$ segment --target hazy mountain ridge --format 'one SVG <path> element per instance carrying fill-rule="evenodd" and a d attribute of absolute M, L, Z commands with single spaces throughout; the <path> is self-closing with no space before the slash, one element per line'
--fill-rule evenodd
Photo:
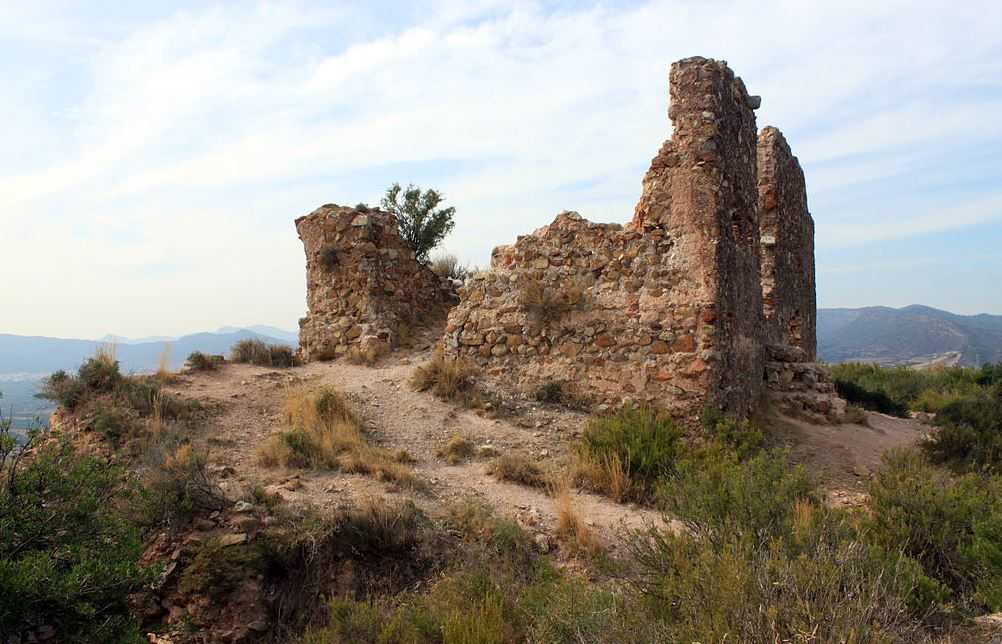
<path fill-rule="evenodd" d="M 913 305 L 897 309 L 886 307 L 867 307 L 856 309 L 835 308 L 818 310 L 818 354 L 820 359 L 827 362 L 859 361 L 886 364 L 918 364 L 934 362 L 972 366 L 979 366 L 986 362 L 996 363 L 1002 361 L 1002 316 L 984 314 L 964 316 L 921 305 Z"/>
<path fill-rule="evenodd" d="M 23 336 L 0 334 L 0 374 L 23 372 L 33 374 L 75 369 L 84 359 L 94 354 L 95 350 L 106 343 L 96 340 L 63 339 L 37 336 Z M 223 333 L 198 333 L 184 336 L 174 340 L 116 344 L 116 354 L 123 372 L 138 372 L 156 369 L 165 346 L 169 344 L 169 367 L 176 370 L 182 367 L 187 356 L 194 351 L 225 355 L 236 342 L 249 338 L 257 338 L 269 343 L 294 344 L 286 339 L 273 337 L 245 329 Z"/>

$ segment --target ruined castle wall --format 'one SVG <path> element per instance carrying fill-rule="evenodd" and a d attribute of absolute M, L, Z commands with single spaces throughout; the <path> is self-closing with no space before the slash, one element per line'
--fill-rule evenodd
<path fill-rule="evenodd" d="M 554 223 L 495 251 L 490 273 L 472 279 L 460 292 L 461 304 L 450 313 L 444 345 L 452 354 L 468 357 L 526 390 L 551 380 L 566 381 L 584 397 L 612 404 L 628 399 L 648 401 L 680 413 L 696 413 L 709 403 L 740 414 L 751 410 L 762 389 L 761 303 L 756 180 L 756 130 L 753 110 L 757 102 L 723 62 L 694 57 L 673 64 L 670 76 L 674 137 L 663 146 L 644 179 L 643 192 L 632 223 L 626 227 L 588 223 L 572 212 L 559 215 Z"/>
<path fill-rule="evenodd" d="M 760 339 L 762 312 L 761 302 L 759 232 L 756 181 L 756 151 L 757 129 L 753 110 L 759 106 L 760 98 L 749 96 L 743 83 L 723 62 L 691 57 L 673 65 L 670 76 L 670 115 L 674 129 L 672 139 L 665 143 L 643 180 L 643 192 L 634 217 L 633 225 L 645 228 L 663 226 L 689 260 L 694 305 L 713 311 L 713 319 L 700 332 L 698 346 L 712 361 L 709 403 L 742 414 L 754 406 L 762 391 L 763 354 Z"/>
<path fill-rule="evenodd" d="M 816 305 L 814 247 L 814 222 L 808 210 L 806 188 L 803 171 L 781 132 L 774 127 L 765 127 L 758 138 L 758 190 L 760 211 L 762 283 L 765 339 L 767 343 L 793 346 L 802 349 L 808 362 L 816 360 Z"/>
<path fill-rule="evenodd" d="M 394 215 L 376 210 L 326 205 L 295 221 L 297 230 L 304 245 L 307 263 L 307 293 L 308 315 L 300 321 L 300 349 L 305 360 L 328 359 L 344 354 L 355 344 L 379 352 L 387 351 L 395 345 L 402 326 L 425 322 L 444 315 L 445 308 L 455 298 L 450 285 L 444 282 L 425 265 L 417 261 L 412 250 L 400 237 Z"/>

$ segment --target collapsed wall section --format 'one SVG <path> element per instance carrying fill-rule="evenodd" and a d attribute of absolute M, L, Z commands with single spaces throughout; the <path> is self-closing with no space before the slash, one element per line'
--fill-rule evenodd
<path fill-rule="evenodd" d="M 773 127 L 765 127 L 759 135 L 757 148 L 758 164 L 758 189 L 761 237 L 761 274 L 766 343 L 795 346 L 803 351 L 807 362 L 816 360 L 816 296 L 814 250 L 814 222 L 808 210 L 804 173 L 781 132 Z"/>
<path fill-rule="evenodd" d="M 709 404 L 740 415 L 752 410 L 762 390 L 761 302 L 756 181 L 756 129 L 753 111 L 759 99 L 748 95 L 743 84 L 724 63 L 699 57 L 676 62 L 670 71 L 672 139 L 665 143 L 646 175 L 633 221 L 626 227 L 588 223 L 574 213 L 563 213 L 551 224 L 509 246 L 495 249 L 490 273 L 472 279 L 460 292 L 461 303 L 450 313 L 444 345 L 452 354 L 468 357 L 527 390 L 553 380 L 569 382 L 582 397 L 614 405 L 627 400 L 646 401 L 679 413 L 697 413 Z"/>
<path fill-rule="evenodd" d="M 378 353 L 393 349 L 403 328 L 443 317 L 447 306 L 455 300 L 451 285 L 415 259 L 413 251 L 399 235 L 395 215 L 374 209 L 342 207 L 330 203 L 295 221 L 296 229 L 304 245 L 307 263 L 307 293 L 308 315 L 300 320 L 300 350 L 305 360 L 328 359 L 346 354 L 353 345 Z"/>

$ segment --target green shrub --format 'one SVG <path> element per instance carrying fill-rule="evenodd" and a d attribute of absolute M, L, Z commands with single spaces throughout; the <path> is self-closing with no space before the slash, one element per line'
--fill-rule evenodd
<path fill-rule="evenodd" d="M 188 355 L 186 362 L 189 369 L 193 371 L 215 371 L 224 361 L 224 357 L 206 354 L 199 351 L 195 351 Z"/>
<path fill-rule="evenodd" d="M 247 363 L 260 366 L 275 367 L 291 367 L 297 364 L 295 351 L 291 347 L 284 345 L 269 345 L 259 339 L 247 338 L 236 343 L 231 349 L 231 361 L 239 363 Z"/>
<path fill-rule="evenodd" d="M 659 530 L 635 534 L 629 541 L 636 568 L 634 581 L 645 599 L 644 606 L 666 631 L 660 641 L 685 642 L 770 642 L 805 641 L 828 642 L 909 642 L 919 640 L 920 625 L 911 615 L 906 601 L 918 572 L 905 560 L 887 556 L 848 536 L 852 531 L 818 507 L 804 504 L 799 526 L 789 522 L 783 528 L 784 538 L 765 543 L 747 535 L 728 534 L 716 545 L 692 535 Z"/>
<path fill-rule="evenodd" d="M 248 544 L 224 545 L 217 539 L 211 539 L 200 546 L 192 560 L 185 566 L 179 577 L 178 588 L 184 594 L 202 594 L 216 597 L 234 590 L 240 582 L 261 572 L 264 567 L 264 558 L 259 548 Z"/>
<path fill-rule="evenodd" d="M 128 597 L 150 578 L 138 562 L 142 552 L 139 531 L 125 520 L 118 510 L 122 493 L 119 485 L 123 472 L 98 459 L 76 454 L 69 445 L 42 445 L 35 457 L 23 462 L 11 482 L 9 461 L 0 470 L 5 485 L 0 486 L 0 598 L 0 634 L 17 638 L 43 625 L 54 627 L 56 640 L 64 642 L 113 642 L 138 641 L 138 628 L 129 611 Z"/>
<path fill-rule="evenodd" d="M 902 417 L 907 417 L 908 408 L 903 404 L 895 401 L 882 391 L 871 391 L 851 381 L 836 379 L 835 385 L 838 395 L 850 403 L 872 411 Z"/>
<path fill-rule="evenodd" d="M 444 201 L 444 196 L 433 188 L 423 191 L 418 187 L 409 184 L 405 189 L 395 182 L 386 192 L 381 202 L 382 209 L 395 215 L 400 236 L 413 250 L 418 261 L 426 262 L 430 251 L 454 228 L 455 207 L 442 208 L 437 207 Z"/>
<path fill-rule="evenodd" d="M 131 420 L 125 410 L 112 405 L 107 405 L 98 409 L 90 424 L 91 429 L 99 433 L 114 446 L 118 446 L 124 437 L 128 435 L 131 427 Z"/>
<path fill-rule="evenodd" d="M 152 446 L 147 452 L 139 498 L 135 508 L 136 520 L 143 526 L 162 526 L 176 530 L 197 514 L 220 510 L 228 506 L 229 502 L 208 472 L 206 455 L 187 442 L 173 443 L 168 440 Z"/>
<path fill-rule="evenodd" d="M 564 397 L 563 383 L 559 381 L 548 381 L 542 385 L 536 390 L 535 397 L 537 401 L 545 403 L 561 403 Z"/>
<path fill-rule="evenodd" d="M 122 376 L 119 369 L 119 362 L 108 357 L 100 354 L 96 357 L 87 359 L 79 368 L 78 377 L 85 387 L 91 391 L 103 393 L 111 392 L 122 382 Z"/>
<path fill-rule="evenodd" d="M 874 541 L 887 549 L 899 549 L 919 562 L 927 575 L 949 589 L 955 601 L 965 610 L 981 604 L 995 610 L 1002 608 L 1002 522 L 1002 480 L 972 474 L 956 477 L 927 463 L 918 452 L 898 451 L 886 455 L 882 468 L 870 484 L 871 533 Z"/>
<path fill-rule="evenodd" d="M 838 393 L 848 401 L 874 411 L 899 416 L 907 416 L 908 411 L 938 412 L 942 407 L 952 401 L 978 395 L 992 380 L 995 369 L 989 366 L 981 370 L 960 367 L 919 369 L 904 367 L 884 367 L 872 364 L 846 363 L 830 366 Z"/>
<path fill-rule="evenodd" d="M 321 267 L 328 272 L 334 271 L 338 264 L 338 252 L 336 247 L 332 245 L 327 245 L 321 250 L 319 259 Z"/>
<path fill-rule="evenodd" d="M 580 470 L 593 469 L 595 473 L 590 475 L 595 486 L 617 497 L 643 499 L 650 497 L 661 478 L 674 472 L 676 463 L 684 448 L 682 443 L 683 431 L 669 418 L 648 407 L 635 407 L 627 405 L 614 414 L 593 418 L 588 422 L 581 441 L 576 447 Z M 615 489 L 629 484 L 629 489 L 621 494 L 615 493 Z M 604 477 L 604 482 L 594 481 Z M 626 482 L 616 482 L 625 477 Z"/>
<path fill-rule="evenodd" d="M 40 396 L 57 403 L 68 411 L 76 408 L 86 395 L 86 389 L 83 383 L 77 378 L 68 374 L 63 369 L 55 372 L 42 381 Z"/>
<path fill-rule="evenodd" d="M 998 472 L 1002 469 L 1002 383 L 994 385 L 989 394 L 953 401 L 943 406 L 936 418 L 937 429 L 923 446 L 932 461 L 950 465 L 956 469 L 986 469 Z"/>
<path fill-rule="evenodd" d="M 734 450 L 712 445 L 697 453 L 680 460 L 674 473 L 666 477 L 659 488 L 659 499 L 668 515 L 681 521 L 695 534 L 713 543 L 719 543 L 736 534 L 747 535 L 763 542 L 787 529 L 796 503 L 811 499 L 812 488 L 802 468 L 791 463 L 785 453 L 780 451 L 761 451 L 741 462 Z"/>

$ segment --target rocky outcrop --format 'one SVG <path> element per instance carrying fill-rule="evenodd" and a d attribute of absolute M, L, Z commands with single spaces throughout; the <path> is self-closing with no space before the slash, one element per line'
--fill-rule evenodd
<path fill-rule="evenodd" d="M 806 352 L 799 347 L 787 345 L 766 345 L 765 375 L 768 397 L 771 403 L 781 411 L 794 416 L 805 416 L 815 422 L 841 422 L 846 416 L 847 403 L 837 395 L 834 384 L 826 367 L 810 360 Z"/>
<path fill-rule="evenodd" d="M 816 305 L 814 247 L 814 223 L 807 207 L 806 186 L 803 171 L 781 132 L 773 127 L 765 127 L 758 137 L 758 189 L 761 237 L 761 274 L 766 341 L 775 344 L 786 344 L 803 349 L 809 362 L 816 359 Z"/>
<path fill-rule="evenodd" d="M 399 235 L 395 215 L 374 209 L 342 207 L 330 203 L 295 221 L 306 254 L 308 315 L 300 321 L 300 349 L 305 360 L 330 359 L 347 353 L 353 345 L 377 353 L 389 351 L 396 345 L 401 332 L 443 316 L 448 305 L 456 300 L 451 283 L 440 278 L 425 265 L 416 260 L 413 252 Z"/>

